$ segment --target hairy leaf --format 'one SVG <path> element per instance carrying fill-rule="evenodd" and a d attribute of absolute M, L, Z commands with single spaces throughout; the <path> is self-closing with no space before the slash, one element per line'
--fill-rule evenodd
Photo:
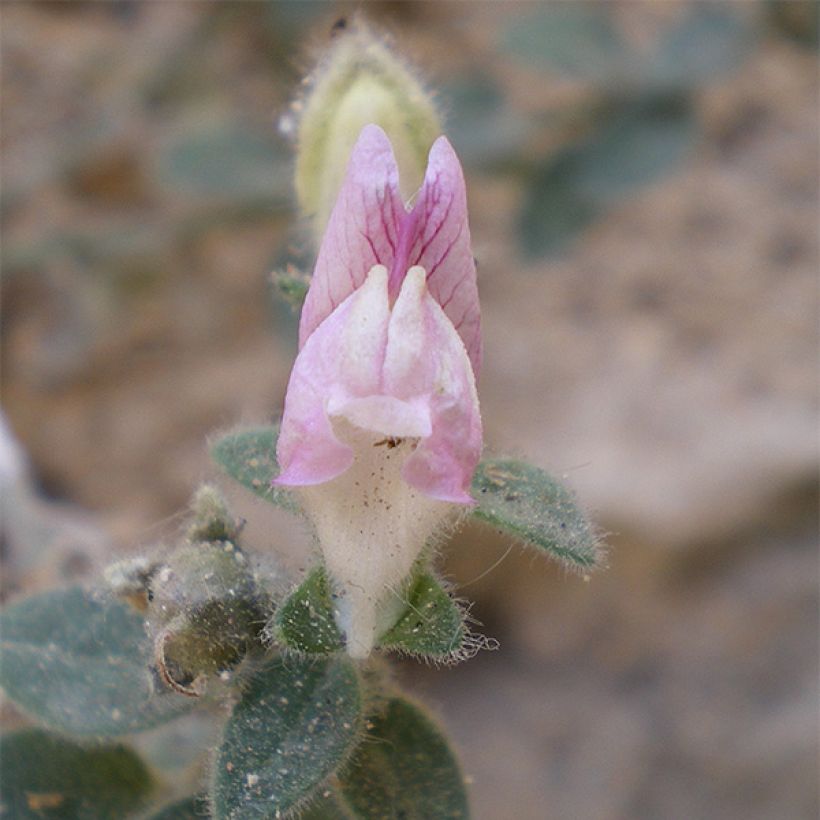
<path fill-rule="evenodd" d="M 278 425 L 237 430 L 222 437 L 211 446 L 211 454 L 216 463 L 230 476 L 257 495 L 273 504 L 295 512 L 299 510 L 299 506 L 291 492 L 283 488 L 271 486 L 271 479 L 280 473 L 276 457 L 276 447 L 279 431 Z"/>
<path fill-rule="evenodd" d="M 0 683 L 13 701 L 43 724 L 68 734 L 108 736 L 143 730 L 162 723 L 192 708 L 191 699 L 168 691 L 156 693 L 150 669 L 150 648 L 139 613 L 114 598 L 96 596 L 78 587 L 38 594 L 21 600 L 0 614 L 0 634 L 2 638 L 0 657 Z"/>
<path fill-rule="evenodd" d="M 402 818 L 406 820 L 452 820 L 468 818 L 469 810 L 461 773 L 456 760 L 439 730 L 419 708 L 399 697 L 390 700 L 382 713 L 369 719 L 367 735 L 340 776 L 342 793 L 354 815 L 362 820 L 373 818 Z"/>
<path fill-rule="evenodd" d="M 226 726 L 222 744 L 217 754 L 212 800 L 217 820 L 282 816 L 308 804 L 318 788 L 349 755 L 358 740 L 362 700 L 357 674 L 351 662 L 343 657 L 302 661 L 289 657 L 275 660 L 254 679 L 235 708 Z"/>
<path fill-rule="evenodd" d="M 37 729 L 28 729 L 0 737 L 0 753 L 3 763 L 0 769 L 0 789 L 3 815 L 16 820 L 55 818 L 62 820 L 119 820 L 143 804 L 153 788 L 153 781 L 146 767 L 133 751 L 121 745 L 87 748 Z"/>
<path fill-rule="evenodd" d="M 481 462 L 472 482 L 473 496 L 478 502 L 473 515 L 505 530 L 550 554 L 568 567 L 583 571 L 595 568 L 602 558 L 598 540 L 589 522 L 578 506 L 572 493 L 565 487 L 545 472 L 529 464 L 509 459 L 492 459 Z"/>

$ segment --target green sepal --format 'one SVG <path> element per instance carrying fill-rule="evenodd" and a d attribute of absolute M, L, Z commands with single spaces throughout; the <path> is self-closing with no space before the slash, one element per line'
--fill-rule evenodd
<path fill-rule="evenodd" d="M 464 612 L 430 571 L 421 571 L 411 581 L 406 594 L 407 608 L 395 625 L 382 636 L 379 642 L 381 647 L 437 661 L 457 660 L 465 650 L 470 635 L 464 622 Z"/>
<path fill-rule="evenodd" d="M 472 515 L 499 527 L 547 553 L 572 569 L 586 571 L 594 569 L 601 563 L 602 553 L 598 539 L 589 521 L 579 508 L 571 491 L 542 470 L 526 463 L 509 459 L 492 459 L 481 462 L 473 478 L 472 493 L 477 502 Z"/>
<path fill-rule="evenodd" d="M 273 504 L 293 512 L 299 512 L 300 508 L 292 493 L 284 488 L 272 486 L 270 480 L 280 473 L 276 457 L 276 448 L 279 432 L 279 424 L 238 430 L 219 438 L 211 447 L 211 457 L 228 475 L 260 497 Z"/>
<path fill-rule="evenodd" d="M 215 819 L 220 820 L 243 820 L 252 818 L 284 816 L 309 806 L 323 782 L 339 768 L 351 754 L 360 736 L 362 697 L 358 676 L 352 662 L 344 657 L 302 660 L 292 656 L 277 659 L 261 670 L 243 693 L 226 725 L 222 742 L 217 752 L 211 798 Z"/>
<path fill-rule="evenodd" d="M 324 567 L 319 565 L 311 571 L 307 577 L 278 608 L 267 629 L 268 636 L 285 647 L 307 654 L 332 654 L 344 648 L 343 637 L 335 621 L 330 587 Z"/>
<path fill-rule="evenodd" d="M 156 692 L 156 684 L 151 675 L 151 645 L 145 634 L 141 615 L 129 606 L 111 597 L 97 596 L 78 587 L 44 593 L 20 600 L 0 614 L 2 649 L 0 656 L 0 682 L 10 699 L 39 722 L 63 733 L 91 736 L 114 736 L 151 728 L 191 709 L 191 700 L 168 690 Z"/>
<path fill-rule="evenodd" d="M 4 764 L 0 768 L 0 789 L 3 815 L 16 820 L 55 818 L 62 820 L 116 820 L 127 816 L 144 804 L 154 788 L 154 782 L 146 766 L 132 750 L 121 745 L 87 748 L 38 729 L 27 729 L 0 737 L 0 755 Z"/>
<path fill-rule="evenodd" d="M 457 762 L 446 741 L 436 726 L 418 707 L 402 698 L 394 697 L 388 701 L 381 713 L 370 718 L 367 723 L 368 731 L 349 763 L 340 774 L 340 791 L 354 817 L 363 819 L 400 817 L 406 820 L 464 820 L 470 816 L 463 778 Z"/>

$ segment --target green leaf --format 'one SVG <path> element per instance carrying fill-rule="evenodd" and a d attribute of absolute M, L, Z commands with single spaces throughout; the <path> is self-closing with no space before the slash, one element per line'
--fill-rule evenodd
<path fill-rule="evenodd" d="M 401 698 L 392 698 L 383 713 L 369 719 L 367 735 L 340 776 L 342 794 L 356 818 L 402 818 L 406 820 L 453 820 L 470 816 L 460 768 L 446 742 L 437 728 L 418 707 Z"/>
<path fill-rule="evenodd" d="M 280 605 L 273 618 L 268 631 L 272 638 L 287 647 L 307 654 L 332 654 L 344 648 L 344 641 L 335 621 L 330 588 L 324 567 L 320 566 L 314 569 L 300 586 Z"/>
<path fill-rule="evenodd" d="M 3 815 L 16 820 L 55 818 L 62 820 L 119 820 L 143 804 L 153 788 L 152 779 L 146 767 L 133 751 L 121 745 L 87 748 L 37 729 L 28 729 L 0 737 L 0 752 L 3 764 L 0 770 L 0 789 Z"/>
<path fill-rule="evenodd" d="M 235 708 L 226 726 L 222 744 L 218 751 L 212 797 L 217 820 L 271 817 L 291 812 L 308 802 L 320 786 L 347 758 L 358 740 L 362 699 L 357 674 L 350 660 L 343 657 L 302 661 L 289 657 L 275 660 L 254 679 Z"/>
<path fill-rule="evenodd" d="M 546 552 L 567 566 L 582 571 L 591 570 L 600 564 L 602 558 L 599 542 L 588 520 L 578 507 L 573 494 L 565 487 L 545 472 L 526 463 L 508 459 L 492 459 L 481 462 L 473 478 L 472 493 L 478 503 L 473 512 L 474 516 L 497 526 Z"/>
<path fill-rule="evenodd" d="M 292 493 L 286 489 L 271 486 L 271 479 L 280 473 L 276 457 L 276 447 L 279 431 L 278 424 L 266 427 L 261 427 L 237 430 L 224 436 L 214 443 L 211 448 L 211 456 L 226 473 L 254 493 L 269 502 L 293 512 L 299 512 L 299 506 Z"/>
<path fill-rule="evenodd" d="M 145 820 L 202 820 L 210 816 L 207 807 L 207 798 L 200 796 L 192 796 L 167 805 L 154 814 L 152 814 Z"/>
<path fill-rule="evenodd" d="M 150 648 L 139 613 L 116 599 L 97 597 L 80 588 L 75 587 L 28 597 L 7 608 L 0 616 L 2 643 L 0 682 L 10 699 L 43 724 L 68 734 L 106 736 L 138 731 L 160 724 L 192 708 L 191 699 L 166 691 L 156 695 L 150 671 Z"/>
<path fill-rule="evenodd" d="M 457 657 L 464 651 L 465 641 L 469 634 L 465 626 L 463 612 L 431 572 L 423 571 L 412 581 L 407 593 L 408 608 L 395 625 L 381 637 L 379 644 L 383 647 L 437 660 L 445 660 Z"/>

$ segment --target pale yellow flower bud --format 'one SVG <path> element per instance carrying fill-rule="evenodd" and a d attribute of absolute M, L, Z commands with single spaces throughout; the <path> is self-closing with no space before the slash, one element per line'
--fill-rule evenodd
<path fill-rule="evenodd" d="M 301 110 L 297 134 L 298 143 L 295 186 L 300 206 L 305 214 L 313 218 L 315 238 L 320 241 L 344 176 L 351 150 L 363 127 L 372 123 L 379 125 L 390 137 L 400 170 L 401 194 L 406 200 L 418 189 L 422 181 L 429 149 L 441 130 L 440 120 L 430 96 L 401 60 L 394 56 L 382 40 L 361 23 L 341 32 L 311 78 L 307 94 L 300 104 Z"/>

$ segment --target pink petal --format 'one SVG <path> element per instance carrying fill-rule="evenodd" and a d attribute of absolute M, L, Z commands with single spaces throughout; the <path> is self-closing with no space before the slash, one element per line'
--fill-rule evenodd
<path fill-rule="evenodd" d="M 413 209 L 408 213 L 399 194 L 398 169 L 389 139 L 379 126 L 368 125 L 363 130 L 352 152 L 346 176 L 323 238 L 311 284 L 302 312 L 299 333 L 300 350 L 308 337 L 334 309 L 362 283 L 373 264 L 383 264 L 389 269 L 389 298 L 396 299 L 408 269 L 417 264 L 425 268 L 431 295 L 442 307 L 462 338 L 477 378 L 481 363 L 480 318 L 475 265 L 471 249 L 464 178 L 457 156 L 446 138 L 440 137 L 431 148 L 425 179 Z"/>
<path fill-rule="evenodd" d="M 346 471 L 352 464 L 356 453 L 335 435 L 331 418 L 338 416 L 375 435 L 418 438 L 418 443 L 401 470 L 405 480 L 431 498 L 458 503 L 473 503 L 469 495 L 470 482 L 480 456 L 482 437 L 480 415 L 472 366 L 461 338 L 426 286 L 424 270 L 416 266 L 407 273 L 392 312 L 389 307 L 387 269 L 375 265 L 362 287 L 349 296 L 310 336 L 297 357 L 289 383 L 277 454 L 283 471 L 275 483 L 295 486 L 324 483 Z"/>
<path fill-rule="evenodd" d="M 275 484 L 300 486 L 325 482 L 343 473 L 353 463 L 354 451 L 335 436 L 327 406 L 342 406 L 351 398 L 379 393 L 389 314 L 386 283 L 387 273 L 384 267 L 374 267 L 364 284 L 341 303 L 309 337 L 294 363 L 286 395 L 284 412 L 277 448 L 277 455 L 282 471 Z"/>
<path fill-rule="evenodd" d="M 431 148 L 425 179 L 413 209 L 407 221 L 412 228 L 412 239 L 407 240 L 409 249 L 404 259 L 398 259 L 403 254 L 397 254 L 391 277 L 396 265 L 405 267 L 402 276 L 412 265 L 420 265 L 427 272 L 427 284 L 431 294 L 445 312 L 463 340 L 477 380 L 480 371 L 482 352 L 480 326 L 480 316 L 475 264 L 471 248 L 467 211 L 466 191 L 462 169 L 454 150 L 445 137 L 439 137 Z"/>
<path fill-rule="evenodd" d="M 362 131 L 352 151 L 345 179 L 330 217 L 319 252 L 309 291 L 302 310 L 299 332 L 299 346 L 301 350 L 310 335 L 335 308 L 364 282 L 369 270 L 376 264 L 392 265 L 401 221 L 407 215 L 398 190 L 398 169 L 390 141 L 382 129 L 375 125 L 368 125 Z"/>
<path fill-rule="evenodd" d="M 423 269 L 416 267 L 408 272 L 391 316 L 384 363 L 382 387 L 385 393 L 404 400 L 424 397 L 432 424 L 431 434 L 421 440 L 404 465 L 402 475 L 407 482 L 429 496 L 440 500 L 466 504 L 473 503 L 469 493 L 472 477 L 480 457 L 482 444 L 482 429 L 473 368 L 464 345 L 452 324 L 425 285 Z"/>

